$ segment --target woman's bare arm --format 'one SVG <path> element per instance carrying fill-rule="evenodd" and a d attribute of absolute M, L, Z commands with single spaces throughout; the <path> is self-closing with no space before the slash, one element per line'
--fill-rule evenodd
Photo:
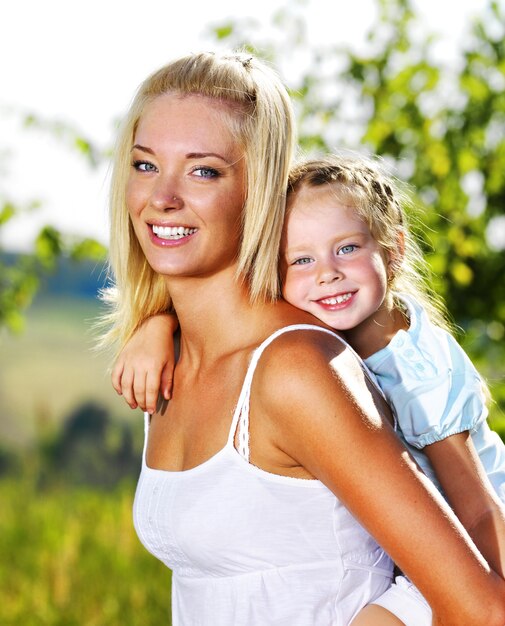
<path fill-rule="evenodd" d="M 488 478 L 468 432 L 465 431 L 425 447 L 424 450 L 434 469 L 441 486 L 451 506 L 480 551 L 494 570 L 505 578 L 505 511 Z"/>
<path fill-rule="evenodd" d="M 505 582 L 488 565 L 457 518 L 399 441 L 372 392 L 355 357 L 330 337 L 314 332 L 281 337 L 270 346 L 258 368 L 253 387 L 250 424 L 254 425 L 255 416 L 266 415 L 277 448 L 313 476 L 325 483 L 369 531 L 419 589 L 433 608 L 435 624 L 498 626 L 505 624 Z M 251 450 L 254 451 L 254 430 L 251 426 Z M 253 462 L 262 466 L 262 460 L 252 457 Z"/>

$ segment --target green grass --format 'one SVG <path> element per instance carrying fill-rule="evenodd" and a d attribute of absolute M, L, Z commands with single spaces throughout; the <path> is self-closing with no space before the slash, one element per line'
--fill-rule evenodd
<path fill-rule="evenodd" d="M 161 626 L 170 625 L 170 572 L 141 546 L 134 532 L 131 513 L 134 486 L 130 484 L 121 485 L 111 492 L 68 487 L 41 492 L 28 480 L 0 480 L 0 625 L 11 626 Z"/>
<path fill-rule="evenodd" d="M 133 412 L 113 391 L 107 372 L 107 357 L 93 353 L 90 322 L 99 312 L 98 303 L 86 300 L 55 298 L 37 302 L 28 312 L 25 331 L 20 336 L 0 335 L 0 439 L 3 446 L 22 453 L 24 473 L 0 480 L 0 625 L 8 626 L 162 626 L 170 624 L 170 571 L 142 547 L 132 527 L 132 502 L 135 485 L 129 482 L 108 491 L 66 484 L 66 473 L 57 474 L 58 485 L 41 490 L 37 479 L 28 477 L 40 476 L 42 458 L 37 451 L 38 442 L 57 430 L 64 421 L 81 403 L 91 400 L 107 408 L 114 419 L 132 421 L 136 436 L 142 437 L 143 425 L 140 411 Z"/>
<path fill-rule="evenodd" d="M 112 388 L 107 370 L 109 363 L 105 355 L 93 352 L 93 335 L 91 331 L 91 322 L 99 313 L 98 301 L 61 298 L 40 300 L 28 311 L 25 330 L 19 336 L 12 336 L 3 331 L 0 335 L 0 436 L 5 441 L 24 444 L 32 442 L 38 438 L 40 429 L 57 426 L 81 403 L 92 400 L 108 408 L 113 416 L 122 420 L 141 420 L 140 411 L 133 412 L 116 394 Z"/>

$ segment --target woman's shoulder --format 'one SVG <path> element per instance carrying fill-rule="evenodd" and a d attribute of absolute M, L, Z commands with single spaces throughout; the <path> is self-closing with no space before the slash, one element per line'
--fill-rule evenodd
<path fill-rule="evenodd" d="M 255 377 L 263 393 L 273 392 L 277 396 L 280 389 L 285 393 L 299 394 L 302 389 L 304 393 L 330 385 L 333 386 L 336 377 L 344 379 L 362 374 L 362 365 L 354 353 L 336 332 L 321 325 L 308 323 L 298 323 L 282 326 L 274 331 L 260 347 L 261 351 L 258 361 Z"/>
<path fill-rule="evenodd" d="M 326 325 L 321 321 L 309 313 L 302 311 L 283 301 L 274 304 L 260 324 L 263 335 L 266 335 L 266 340 L 272 343 L 278 349 L 287 349 L 293 345 L 300 347 L 304 345 L 308 347 L 323 343 L 343 346 L 345 342 L 341 334 Z M 270 339 L 275 336 L 275 342 Z"/>
<path fill-rule="evenodd" d="M 357 411 L 378 418 L 380 412 L 387 416 L 389 411 L 372 382 L 368 379 L 362 362 L 348 345 L 335 332 L 318 325 L 295 325 L 278 329 L 276 337 L 262 352 L 257 362 L 252 391 L 256 399 L 256 405 L 264 415 L 271 416 L 278 429 L 304 429 L 310 421 L 309 415 L 319 415 L 318 420 L 326 422 L 328 427 L 348 418 L 349 414 Z"/>
<path fill-rule="evenodd" d="M 331 372 L 340 367 L 340 363 L 348 358 L 359 368 L 359 360 L 338 333 L 325 325 L 316 318 L 284 302 L 279 302 L 264 310 L 255 321 L 256 327 L 254 333 L 257 339 L 254 343 L 255 363 L 255 385 L 261 384 L 266 390 L 280 386 L 287 388 L 295 386 L 299 388 L 305 387 L 309 379 L 313 381 L 315 377 L 331 376 Z"/>
<path fill-rule="evenodd" d="M 263 343 L 265 355 L 263 362 L 267 365 L 279 360 L 286 366 L 305 357 L 324 355 L 335 355 L 346 349 L 347 345 L 343 338 L 335 331 L 311 320 L 307 320 L 282 325 L 272 331 Z"/>

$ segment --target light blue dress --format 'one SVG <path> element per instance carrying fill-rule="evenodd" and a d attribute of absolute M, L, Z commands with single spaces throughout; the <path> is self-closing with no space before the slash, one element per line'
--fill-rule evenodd
<path fill-rule="evenodd" d="M 433 324 L 422 307 L 412 298 L 402 294 L 401 299 L 407 308 L 411 324 L 407 331 L 399 330 L 388 345 L 365 360 L 366 364 L 375 375 L 396 416 L 400 436 L 423 470 L 438 488 L 442 491 L 433 469 L 423 449 L 427 445 L 437 442 L 457 433 L 468 431 L 490 481 L 500 498 L 505 504 L 505 446 L 497 434 L 490 429 L 486 420 L 488 412 L 480 376 L 464 351 L 449 333 Z"/>

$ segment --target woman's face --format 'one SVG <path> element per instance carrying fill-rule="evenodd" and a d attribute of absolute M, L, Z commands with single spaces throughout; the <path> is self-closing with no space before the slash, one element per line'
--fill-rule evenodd
<path fill-rule="evenodd" d="M 138 125 L 131 154 L 131 165 L 126 194 L 127 207 L 137 238 L 150 265 L 156 272 L 169 276 L 208 276 L 234 265 L 238 254 L 241 217 L 246 194 L 245 160 L 243 148 L 232 133 L 229 116 L 238 115 L 229 106 L 213 99 L 197 95 L 183 97 L 172 94 L 166 94 L 158 97 L 145 108 Z"/>

